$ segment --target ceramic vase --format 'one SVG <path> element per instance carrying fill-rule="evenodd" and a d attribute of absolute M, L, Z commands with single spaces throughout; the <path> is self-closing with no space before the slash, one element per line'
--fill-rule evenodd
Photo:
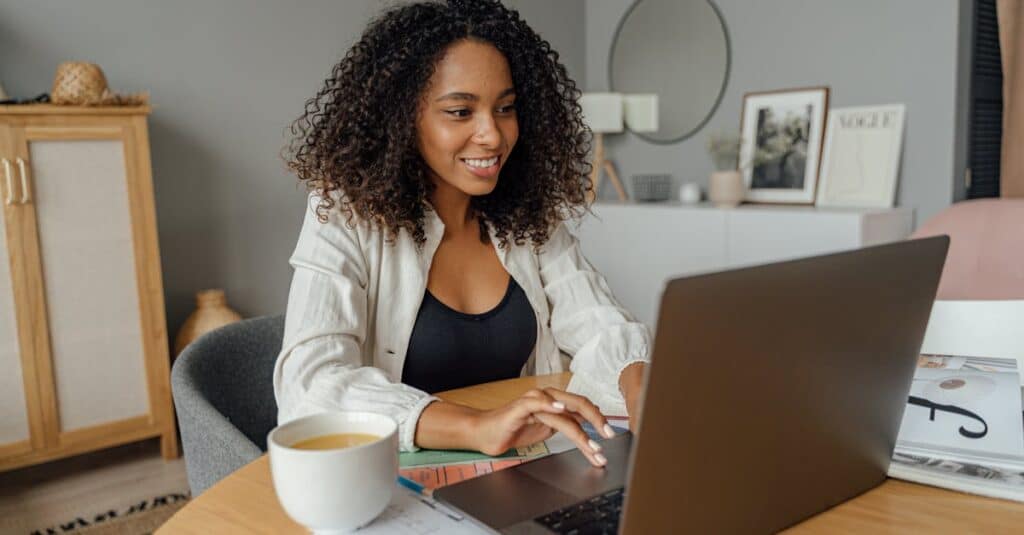
<path fill-rule="evenodd" d="M 196 296 L 197 308 L 188 317 L 179 331 L 175 340 L 174 355 L 177 356 L 190 343 L 202 335 L 215 329 L 243 319 L 238 313 L 228 307 L 224 290 L 220 289 L 211 289 L 198 292 Z"/>
<path fill-rule="evenodd" d="M 708 194 L 709 199 L 712 204 L 719 208 L 731 208 L 737 206 L 743 201 L 745 194 L 745 189 L 741 173 L 737 170 L 728 170 L 726 171 L 716 171 L 711 174 L 709 183 Z"/>

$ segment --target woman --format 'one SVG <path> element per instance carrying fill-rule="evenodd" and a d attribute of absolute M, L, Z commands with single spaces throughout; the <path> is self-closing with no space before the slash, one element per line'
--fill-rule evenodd
<path fill-rule="evenodd" d="M 581 121 L 578 90 L 553 51 L 515 12 L 495 1 L 455 0 L 445 3 L 422 3 L 390 9 L 370 24 L 293 126 L 288 165 L 311 190 L 310 204 L 291 263 L 295 270 L 288 302 L 284 343 L 273 374 L 280 422 L 322 410 L 364 410 L 390 414 L 400 425 L 400 448 L 459 448 L 496 454 L 565 432 L 596 467 L 607 463 L 598 443 L 588 439 L 580 423 L 587 420 L 608 437 L 614 434 L 599 410 L 635 416 L 650 345 L 650 331 L 616 303 L 603 278 L 592 269 L 562 221 L 583 211 L 589 166 L 586 159 L 590 136 Z M 570 393 L 554 389 L 533 391 L 502 407 L 484 412 L 437 399 L 432 392 L 522 375 L 564 372 L 562 352 L 572 357 Z"/>

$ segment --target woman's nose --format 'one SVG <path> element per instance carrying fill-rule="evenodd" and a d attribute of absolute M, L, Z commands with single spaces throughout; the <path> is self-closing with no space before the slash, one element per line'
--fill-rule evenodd
<path fill-rule="evenodd" d="M 487 114 L 481 115 L 477 125 L 477 129 L 473 138 L 475 142 L 481 145 L 493 148 L 497 147 L 501 143 L 502 135 L 493 116 Z"/>

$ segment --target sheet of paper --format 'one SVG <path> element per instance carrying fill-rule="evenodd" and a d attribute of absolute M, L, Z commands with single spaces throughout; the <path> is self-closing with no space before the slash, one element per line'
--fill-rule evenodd
<path fill-rule="evenodd" d="M 401 486 L 397 486 L 390 504 L 379 517 L 356 532 L 361 535 L 443 535 L 463 535 L 489 533 L 477 525 L 429 498 L 415 493 Z"/>

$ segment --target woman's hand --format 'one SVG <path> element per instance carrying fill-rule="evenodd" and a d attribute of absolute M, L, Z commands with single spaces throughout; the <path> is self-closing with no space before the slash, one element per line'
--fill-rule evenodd
<path fill-rule="evenodd" d="M 584 397 L 551 388 L 541 390 L 531 390 L 519 398 L 499 408 L 479 413 L 476 417 L 473 436 L 475 441 L 474 448 L 489 455 L 498 455 L 514 447 L 530 445 L 548 438 L 556 432 L 561 432 L 572 440 L 594 466 L 605 466 L 608 460 L 600 453 L 600 445 L 588 437 L 581 427 L 581 421 L 587 421 L 608 438 L 614 437 L 614 432 L 596 406 Z"/>

